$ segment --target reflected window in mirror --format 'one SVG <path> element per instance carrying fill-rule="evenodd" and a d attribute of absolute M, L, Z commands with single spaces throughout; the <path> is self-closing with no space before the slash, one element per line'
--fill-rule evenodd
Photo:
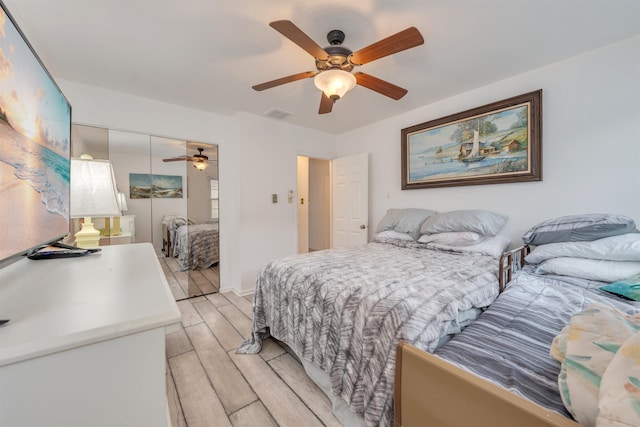
<path fill-rule="evenodd" d="M 218 183 L 218 179 L 211 179 L 210 182 L 211 206 L 211 213 L 210 220 L 217 222 L 219 217 L 219 200 Z"/>

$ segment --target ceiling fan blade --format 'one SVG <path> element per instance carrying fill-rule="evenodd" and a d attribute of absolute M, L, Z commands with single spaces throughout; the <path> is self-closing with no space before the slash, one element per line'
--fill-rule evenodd
<path fill-rule="evenodd" d="M 163 162 L 167 162 L 182 161 L 190 161 L 194 160 L 190 157 L 178 157 L 176 158 L 171 158 L 163 159 Z"/>
<path fill-rule="evenodd" d="M 411 27 L 363 48 L 353 53 L 350 58 L 351 63 L 355 65 L 361 65 L 386 56 L 423 44 L 424 40 L 420 32 L 415 27 Z"/>
<path fill-rule="evenodd" d="M 398 100 L 404 96 L 408 91 L 405 89 L 365 73 L 359 72 L 354 74 L 357 84 L 396 100 Z"/>
<path fill-rule="evenodd" d="M 252 86 L 253 90 L 260 91 L 267 89 L 284 84 L 295 81 L 313 77 L 317 74 L 317 72 L 307 71 L 309 72 L 304 72 L 281 78 L 260 84 Z"/>
<path fill-rule="evenodd" d="M 321 91 L 321 100 L 319 108 L 319 114 L 322 114 L 331 113 L 334 102 L 331 98 L 327 97 L 325 93 Z"/>
<path fill-rule="evenodd" d="M 271 22 L 269 25 L 313 56 L 315 58 L 321 60 L 327 60 L 329 56 L 326 51 L 308 36 L 303 31 L 290 21 L 285 20 Z"/>

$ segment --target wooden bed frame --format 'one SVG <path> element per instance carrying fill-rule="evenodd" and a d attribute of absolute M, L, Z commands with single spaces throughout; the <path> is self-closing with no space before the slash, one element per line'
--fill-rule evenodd
<path fill-rule="evenodd" d="M 438 357 L 403 341 L 397 346 L 394 399 L 395 427 L 427 426 L 440 427 L 461 427 L 465 426 L 486 427 L 578 427 L 580 424 L 508 391 Z"/>
<path fill-rule="evenodd" d="M 524 257 L 530 253 L 530 247 L 525 245 L 506 252 L 501 255 L 499 262 L 499 292 L 501 293 L 505 288 L 507 283 L 511 281 L 514 273 L 520 269 L 525 265 Z"/>

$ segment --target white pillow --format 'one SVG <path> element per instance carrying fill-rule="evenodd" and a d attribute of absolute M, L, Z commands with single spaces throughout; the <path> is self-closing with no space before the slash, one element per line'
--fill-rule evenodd
<path fill-rule="evenodd" d="M 482 241 L 476 244 L 464 246 L 453 246 L 434 243 L 429 243 L 430 246 L 441 249 L 450 250 L 461 252 L 468 252 L 479 253 L 485 255 L 498 257 L 503 254 L 510 243 L 510 240 L 504 236 L 497 236 L 489 237 Z"/>
<path fill-rule="evenodd" d="M 453 246 L 465 246 L 478 243 L 485 239 L 486 237 L 474 232 L 442 232 L 444 233 L 428 234 L 422 235 L 417 242 L 424 243 L 435 243 Z"/>
<path fill-rule="evenodd" d="M 537 264 L 551 258 L 564 257 L 573 257 L 606 260 L 623 261 L 640 261 L 640 233 L 630 233 L 606 238 L 593 241 L 567 242 L 552 243 L 535 247 L 532 251 L 525 259 L 527 263 L 533 264 Z"/>
<path fill-rule="evenodd" d="M 380 232 L 376 236 L 376 238 L 385 238 L 390 239 L 405 240 L 414 241 L 413 237 L 410 235 L 406 233 L 402 233 L 394 230 L 388 230 Z"/>
<path fill-rule="evenodd" d="M 606 282 L 614 282 L 622 280 L 640 272 L 640 262 L 630 261 L 620 261 L 598 260 L 582 258 L 564 257 L 560 257 L 547 260 L 540 264 L 535 271 L 536 274 L 552 274 L 566 276 L 576 277 L 590 280 Z"/>
<path fill-rule="evenodd" d="M 497 235 L 505 225 L 508 218 L 504 215 L 489 211 L 483 210 L 459 210 L 436 214 L 426 219 L 420 228 L 420 234 L 430 234 L 446 232 L 457 232 L 466 231 L 475 232 L 483 235 L 492 236 Z"/>

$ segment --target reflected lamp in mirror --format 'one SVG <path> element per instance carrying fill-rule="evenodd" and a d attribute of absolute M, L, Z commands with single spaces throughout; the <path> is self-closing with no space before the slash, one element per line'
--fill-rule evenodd
<path fill-rule="evenodd" d="M 128 209 L 126 199 L 126 195 L 122 192 L 118 191 L 118 204 L 122 216 Z M 113 236 L 118 236 L 122 235 L 120 220 L 120 216 L 116 216 L 113 220 L 113 228 L 111 234 Z"/>
<path fill-rule="evenodd" d="M 209 165 L 207 160 L 204 158 L 195 158 L 193 162 L 194 167 L 200 171 L 204 171 Z"/>
<path fill-rule="evenodd" d="M 95 160 L 88 156 L 84 155 L 79 158 L 72 158 L 70 176 L 70 213 L 72 218 L 84 218 L 82 229 L 75 234 L 75 245 L 82 248 L 90 248 L 99 246 L 100 232 L 94 228 L 91 217 L 108 217 L 120 215 L 120 210 L 115 179 L 111 162 L 107 160 Z"/>

